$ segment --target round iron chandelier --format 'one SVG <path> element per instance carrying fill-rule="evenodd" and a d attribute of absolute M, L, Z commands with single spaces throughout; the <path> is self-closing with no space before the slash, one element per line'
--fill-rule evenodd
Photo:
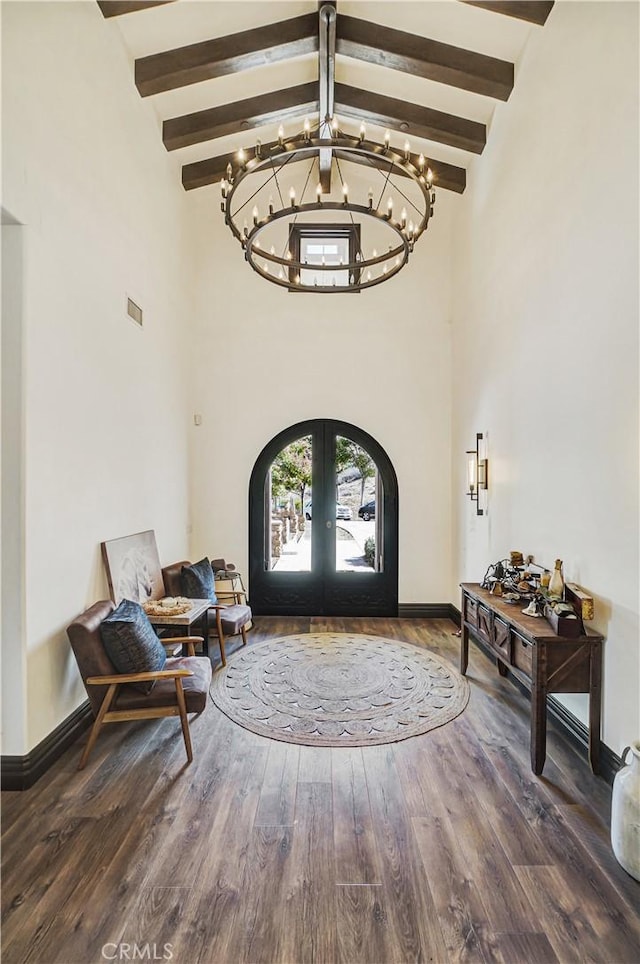
<path fill-rule="evenodd" d="M 307 118 L 301 131 L 287 140 L 281 125 L 276 142 L 263 146 L 259 140 L 251 150 L 240 150 L 229 163 L 221 183 L 221 208 L 227 225 L 244 250 L 245 259 L 262 278 L 289 290 L 320 293 L 359 292 L 393 278 L 405 265 L 434 212 L 433 175 L 424 156 L 412 154 L 408 140 L 401 151 L 391 147 L 389 131 L 381 145 L 368 139 L 364 122 L 356 137 L 340 129 L 332 108 L 335 59 L 335 8 L 327 3 L 320 10 L 320 124 L 313 131 Z"/>

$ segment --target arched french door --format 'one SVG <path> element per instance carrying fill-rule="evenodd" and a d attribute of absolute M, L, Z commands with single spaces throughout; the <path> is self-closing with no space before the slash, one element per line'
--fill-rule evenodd
<path fill-rule="evenodd" d="M 249 493 L 249 552 L 251 605 L 255 614 L 396 616 L 398 612 L 398 491 L 396 473 L 384 449 L 370 435 L 353 425 L 338 420 L 316 419 L 295 424 L 277 435 L 264 447 L 253 468 Z"/>

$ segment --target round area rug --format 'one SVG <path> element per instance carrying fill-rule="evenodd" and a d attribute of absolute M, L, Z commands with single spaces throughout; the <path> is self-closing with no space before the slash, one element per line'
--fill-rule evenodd
<path fill-rule="evenodd" d="M 431 653 L 410 644 L 376 636 L 357 634 L 316 633 L 287 636 L 238 651 L 230 660 L 226 668 L 214 675 L 211 692 L 214 703 L 232 720 L 255 733 L 286 742 L 322 746 L 359 746 L 389 743 L 427 732 L 452 720 L 465 709 L 469 696 L 469 684 L 447 662 Z"/>

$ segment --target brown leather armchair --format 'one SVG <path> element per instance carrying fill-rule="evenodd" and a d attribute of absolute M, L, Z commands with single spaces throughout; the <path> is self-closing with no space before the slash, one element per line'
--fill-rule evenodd
<path fill-rule="evenodd" d="M 225 636 L 241 634 L 244 646 L 247 642 L 246 628 L 252 619 L 252 610 L 246 602 L 246 593 L 242 590 L 234 590 L 224 589 L 224 596 L 234 596 L 235 603 L 230 605 L 226 604 L 212 604 L 211 610 L 215 612 L 216 630 L 219 642 L 222 665 L 226 665 L 225 642 Z M 184 560 L 161 569 L 166 593 L 171 596 L 182 596 L 182 580 L 181 575 L 182 567 L 191 565 L 190 561 Z"/>
<path fill-rule="evenodd" d="M 211 664 L 208 659 L 195 656 L 194 643 L 203 641 L 201 637 L 161 639 L 162 645 L 174 648 L 176 643 L 187 644 L 189 655 L 185 657 L 168 658 L 163 669 L 159 672 L 122 674 L 117 672 L 105 651 L 100 632 L 100 624 L 116 607 L 111 600 L 97 602 L 73 621 L 66 630 L 96 719 L 81 757 L 78 769 L 84 768 L 102 725 L 106 723 L 179 715 L 188 761 L 192 761 L 193 757 L 188 718 L 188 713 L 200 714 L 205 708 L 212 674 Z M 156 679 L 155 685 L 148 695 L 128 684 Z"/>

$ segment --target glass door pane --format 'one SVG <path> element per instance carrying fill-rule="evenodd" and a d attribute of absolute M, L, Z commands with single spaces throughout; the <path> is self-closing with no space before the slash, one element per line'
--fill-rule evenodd
<path fill-rule="evenodd" d="M 376 508 L 383 505 L 381 479 L 375 462 L 366 450 L 352 440 L 342 436 L 337 436 L 335 452 L 335 492 L 336 496 L 335 515 L 335 572 L 351 572 L 372 573 L 381 571 L 382 547 L 380 543 L 383 530 Z"/>
<path fill-rule="evenodd" d="M 265 569 L 269 571 L 288 572 L 310 572 L 312 564 L 312 541 L 313 507 L 311 482 L 312 478 L 312 437 L 309 435 L 296 440 L 283 448 L 273 460 L 265 481 Z"/>

